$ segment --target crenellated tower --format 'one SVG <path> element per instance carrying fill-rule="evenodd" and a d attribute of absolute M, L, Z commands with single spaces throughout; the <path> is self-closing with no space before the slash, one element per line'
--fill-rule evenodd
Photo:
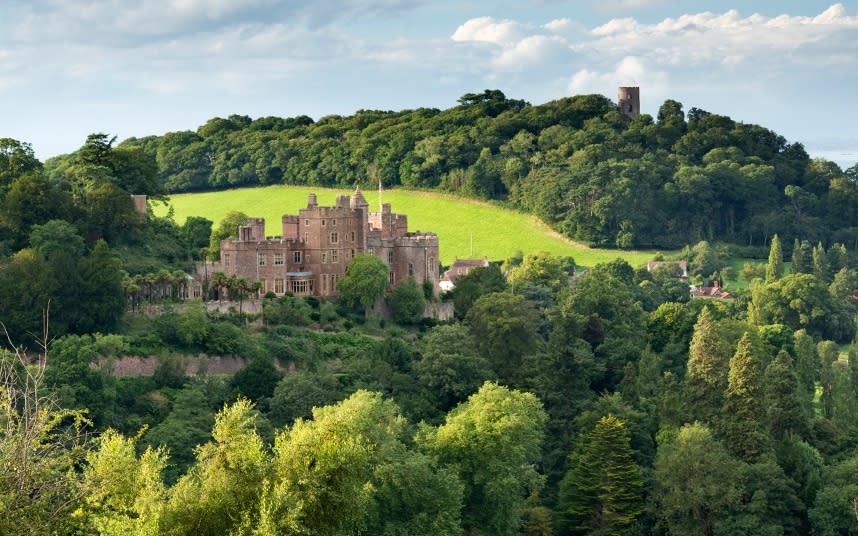
<path fill-rule="evenodd" d="M 640 98 L 639 87 L 635 86 L 623 86 L 618 88 L 618 106 L 621 112 L 633 119 L 640 115 Z"/>

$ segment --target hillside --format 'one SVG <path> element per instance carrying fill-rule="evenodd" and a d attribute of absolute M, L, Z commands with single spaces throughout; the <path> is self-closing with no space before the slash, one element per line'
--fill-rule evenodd
<path fill-rule="evenodd" d="M 394 212 L 408 215 L 409 230 L 432 231 L 439 235 L 441 263 L 448 265 L 456 258 L 485 257 L 494 260 L 501 260 L 520 252 L 548 251 L 556 255 L 571 255 L 579 265 L 590 266 L 622 257 L 635 267 L 652 259 L 655 251 L 634 251 L 595 249 L 564 239 L 536 218 L 518 211 L 503 208 L 484 202 L 437 193 L 400 190 L 383 192 L 383 202 L 391 204 Z M 284 213 L 295 214 L 306 205 L 307 195 L 312 192 L 318 193 L 319 204 L 333 204 L 336 195 L 352 193 L 343 190 L 290 186 L 270 186 L 261 188 L 251 188 L 171 196 L 169 205 L 157 205 L 155 213 L 163 217 L 171 206 L 177 223 L 182 224 L 188 216 L 201 216 L 218 223 L 229 211 L 239 211 L 254 217 L 265 217 L 267 235 L 279 234 L 279 220 Z M 365 192 L 371 204 L 377 206 L 377 193 Z"/>
<path fill-rule="evenodd" d="M 858 169 L 842 170 L 832 162 L 810 159 L 800 142 L 791 142 L 767 128 L 696 108 L 671 99 L 664 102 L 655 118 L 645 114 L 631 118 L 619 112 L 616 103 L 600 95 L 578 95 L 536 105 L 509 98 L 495 89 L 463 96 L 458 105 L 445 110 L 425 109 L 394 111 L 360 110 L 350 116 L 327 116 L 315 121 L 305 115 L 291 118 L 234 116 L 212 119 L 198 129 L 127 140 L 117 147 L 146 155 L 157 163 L 157 185 L 144 193 L 156 194 L 280 184 L 373 189 L 378 185 L 445 192 L 477 199 L 498 199 L 537 217 L 568 238 L 600 247 L 675 249 L 704 239 L 765 247 L 775 232 L 789 244 L 795 238 L 857 245 L 858 237 Z M 55 182 L 64 182 L 74 164 L 73 154 L 49 160 L 45 169 Z"/>

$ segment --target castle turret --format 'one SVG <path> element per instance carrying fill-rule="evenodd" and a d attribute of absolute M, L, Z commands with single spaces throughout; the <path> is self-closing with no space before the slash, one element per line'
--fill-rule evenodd
<path fill-rule="evenodd" d="M 636 86 L 632 87 L 618 87 L 618 106 L 621 112 L 633 119 L 640 115 L 640 102 L 639 87 Z"/>
<path fill-rule="evenodd" d="M 352 209 L 361 208 L 367 209 L 369 205 L 359 189 L 356 189 L 354 194 L 350 201 Z"/>

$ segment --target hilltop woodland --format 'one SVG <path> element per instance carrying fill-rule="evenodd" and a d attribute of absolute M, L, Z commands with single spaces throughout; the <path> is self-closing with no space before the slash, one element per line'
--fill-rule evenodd
<path fill-rule="evenodd" d="M 644 116 L 630 122 L 602 97 L 584 95 L 536 107 L 489 92 L 465 96 L 460 106 L 447 111 L 361 112 L 350 118 L 213 120 L 197 132 L 123 142 L 93 133 L 79 151 L 42 165 L 25 142 L 0 139 L 0 317 L 7 336 L 0 354 L 0 534 L 419 535 L 843 535 L 858 534 L 858 352 L 856 345 L 858 250 L 853 242 L 855 171 L 814 159 L 767 130 L 692 109 L 687 122 L 678 103 L 666 102 L 656 123 Z M 354 184 L 356 178 L 497 197 L 537 212 L 568 234 L 599 244 L 689 244 L 673 257 L 688 261 L 691 279 L 701 284 L 723 279 L 735 248 L 758 247 L 769 260 L 744 266 L 748 287 L 733 300 L 693 299 L 675 264 L 649 271 L 619 259 L 582 270 L 573 260 L 533 251 L 470 272 L 443 298 L 454 303 L 455 319 L 441 323 L 415 315 L 432 296 L 419 281 L 408 281 L 389 293 L 373 283 L 378 266 L 358 255 L 340 283 L 341 300 L 266 296 L 257 315 L 241 308 L 253 287 L 216 275 L 205 299 L 235 305 L 213 310 L 199 300 L 182 300 L 185 271 L 245 217 L 237 213 L 218 223 L 191 217 L 184 223 L 135 212 L 130 193 L 158 198 L 169 191 L 289 179 L 299 172 L 319 184 Z M 222 168 L 244 138 L 258 140 L 260 152 L 298 144 L 302 151 L 265 171 L 257 163 Z M 188 367 L 197 356 L 230 357 L 245 364 L 232 375 Z M 157 364 L 153 374 L 121 376 L 113 373 L 130 355 Z M 388 301 L 392 317 L 375 317 L 367 307 L 377 297 Z M 452 160 L 453 149 L 480 146 L 473 160 Z M 427 165 L 430 145 L 445 155 Z"/>
<path fill-rule="evenodd" d="M 681 103 L 668 99 L 660 107 L 656 118 L 643 114 L 633 120 L 619 112 L 613 102 L 600 95 L 581 95 L 537 105 L 509 98 L 495 89 L 463 96 L 455 108 L 394 111 L 360 110 L 350 117 L 327 116 L 315 121 L 305 115 L 291 118 L 234 116 L 212 119 L 197 129 L 123 141 L 121 150 L 139 149 L 157 162 L 157 186 L 168 193 L 275 184 L 297 184 L 348 188 L 377 186 L 440 190 L 483 199 L 498 200 L 536 215 L 571 239 L 603 247 L 653 247 L 672 250 L 704 239 L 765 247 L 775 233 L 789 244 L 797 237 L 814 243 L 843 243 L 858 250 L 858 166 L 844 172 L 831 161 L 811 160 L 800 143 L 791 143 L 771 130 L 693 107 L 685 114 Z M 48 160 L 45 171 L 52 180 L 60 182 L 75 174 L 76 154 Z"/>

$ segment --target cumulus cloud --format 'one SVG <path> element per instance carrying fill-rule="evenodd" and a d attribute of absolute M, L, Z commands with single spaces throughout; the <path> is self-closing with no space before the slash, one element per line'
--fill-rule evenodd
<path fill-rule="evenodd" d="M 451 37 L 452 41 L 463 42 L 474 41 L 491 43 L 504 46 L 514 45 L 524 34 L 522 25 L 514 21 L 508 20 L 502 20 L 498 21 L 491 17 L 485 16 L 471 19 L 458 27 Z"/>

